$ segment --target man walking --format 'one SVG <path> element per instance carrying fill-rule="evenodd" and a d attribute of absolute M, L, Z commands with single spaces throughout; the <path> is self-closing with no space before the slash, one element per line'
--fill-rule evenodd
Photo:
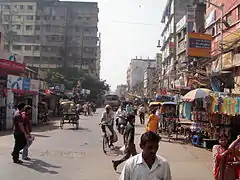
<path fill-rule="evenodd" d="M 123 135 L 125 147 L 125 155 L 122 159 L 114 161 L 112 161 L 114 170 L 116 171 L 118 166 L 119 165 L 128 159 L 131 155 L 133 156 L 137 154 L 135 146 L 134 141 L 135 128 L 133 122 L 134 124 L 135 116 L 131 114 L 127 116 L 127 119 L 128 123 L 125 129 L 124 135 Z"/>
<path fill-rule="evenodd" d="M 26 126 L 25 125 L 25 130 L 28 135 L 29 139 L 28 137 L 26 145 L 24 148 L 22 154 L 22 159 L 25 160 L 31 160 L 28 156 L 28 150 L 33 141 L 33 137 L 31 135 L 32 130 L 29 116 L 31 112 L 31 106 L 25 106 L 24 111 L 23 113 L 22 111 L 22 116 L 25 124 Z"/>
<path fill-rule="evenodd" d="M 145 111 L 146 113 L 145 108 L 143 103 L 139 108 L 139 114 L 140 122 L 141 124 L 145 124 Z"/>
<path fill-rule="evenodd" d="M 162 180 L 171 180 L 171 174 L 169 165 L 167 161 L 167 160 L 160 156 L 156 155 L 157 149 L 158 151 L 160 138 L 156 133 L 149 131 L 141 135 L 141 139 L 140 146 L 143 152 L 129 159 L 128 159 L 123 169 L 120 177 L 119 180 L 153 180 L 157 179 Z"/>
<path fill-rule="evenodd" d="M 22 113 L 24 109 L 25 105 L 24 103 L 19 103 L 17 107 L 18 109 L 18 110 L 15 114 L 13 118 L 13 126 L 14 128 L 13 133 L 15 141 L 14 150 L 13 148 L 12 157 L 14 163 L 21 164 L 22 162 L 23 161 L 19 160 L 19 152 L 26 146 L 27 140 L 29 137 L 25 129 L 26 129 L 26 124 L 23 119 L 22 117 Z"/>

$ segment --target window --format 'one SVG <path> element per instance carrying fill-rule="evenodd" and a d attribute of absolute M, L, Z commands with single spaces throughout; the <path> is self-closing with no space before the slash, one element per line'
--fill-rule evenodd
<path fill-rule="evenodd" d="M 8 50 L 9 48 L 9 46 L 8 45 L 4 45 L 4 50 Z"/>
<path fill-rule="evenodd" d="M 49 20 L 51 18 L 49 16 L 45 15 L 44 18 L 44 20 Z"/>
<path fill-rule="evenodd" d="M 85 28 L 84 30 L 85 32 L 89 32 L 91 31 L 87 28 Z"/>
<path fill-rule="evenodd" d="M 4 15 L 4 20 L 7 21 L 11 18 L 10 17 L 9 15 Z"/>
<path fill-rule="evenodd" d="M 51 29 L 50 25 L 47 25 L 46 27 L 46 31 L 49 32 Z"/>
<path fill-rule="evenodd" d="M 16 29 L 20 30 L 21 26 L 22 25 L 16 25 Z"/>
<path fill-rule="evenodd" d="M 79 27 L 75 27 L 75 31 L 78 32 L 79 32 L 80 28 L 79 30 Z"/>
<path fill-rule="evenodd" d="M 25 51 L 31 51 L 31 46 L 29 45 L 25 45 Z"/>
<path fill-rule="evenodd" d="M 32 30 L 32 26 L 30 25 L 26 25 L 26 30 L 28 31 Z"/>
<path fill-rule="evenodd" d="M 40 20 L 41 19 L 40 16 L 36 16 L 36 20 Z"/>
<path fill-rule="evenodd" d="M 38 25 L 36 25 L 35 28 L 35 30 L 40 30 L 40 26 Z"/>
<path fill-rule="evenodd" d="M 56 20 L 56 16 L 52 16 L 52 20 Z"/>
<path fill-rule="evenodd" d="M 230 27 L 232 24 L 232 12 L 230 12 L 230 13 L 226 15 L 226 21 Z"/>
<path fill-rule="evenodd" d="M 20 9 L 23 10 L 24 8 L 24 6 L 22 5 L 20 5 Z"/>
<path fill-rule="evenodd" d="M 40 36 L 38 35 L 36 35 L 35 38 L 35 40 L 40 40 Z"/>
<path fill-rule="evenodd" d="M 4 9 L 6 10 L 10 10 L 11 6 L 10 8 L 10 5 L 4 5 Z"/>
<path fill-rule="evenodd" d="M 26 19 L 29 20 L 33 20 L 34 18 L 34 16 L 32 16 L 28 15 Z"/>
<path fill-rule="evenodd" d="M 21 19 L 21 16 L 19 15 L 18 14 L 17 19 Z"/>
<path fill-rule="evenodd" d="M 66 18 L 64 16 L 60 16 L 60 19 L 63 20 Z"/>
<path fill-rule="evenodd" d="M 39 51 L 40 50 L 40 46 L 34 46 L 34 50 Z"/>
<path fill-rule="evenodd" d="M 33 6 L 32 5 L 28 5 L 27 9 L 29 10 L 33 10 Z"/>
<path fill-rule="evenodd" d="M 21 50 L 21 46 L 19 45 L 14 45 L 12 46 L 13 50 Z"/>

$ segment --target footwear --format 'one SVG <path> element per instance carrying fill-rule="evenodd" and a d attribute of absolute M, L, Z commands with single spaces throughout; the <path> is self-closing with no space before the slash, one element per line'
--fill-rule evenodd
<path fill-rule="evenodd" d="M 116 172 L 117 170 L 117 166 L 116 161 L 112 160 L 113 167 Z"/>
<path fill-rule="evenodd" d="M 20 160 L 13 160 L 13 163 L 18 164 L 22 164 L 24 162 Z"/>
<path fill-rule="evenodd" d="M 26 158 L 22 158 L 24 159 L 22 160 L 31 161 L 31 158 L 27 157 Z"/>

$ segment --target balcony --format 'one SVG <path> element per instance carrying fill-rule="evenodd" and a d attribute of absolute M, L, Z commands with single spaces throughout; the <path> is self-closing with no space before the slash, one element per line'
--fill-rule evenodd
<path fill-rule="evenodd" d="M 177 55 L 178 55 L 186 51 L 186 43 L 185 39 L 179 42 L 178 43 L 176 50 L 177 51 Z"/>

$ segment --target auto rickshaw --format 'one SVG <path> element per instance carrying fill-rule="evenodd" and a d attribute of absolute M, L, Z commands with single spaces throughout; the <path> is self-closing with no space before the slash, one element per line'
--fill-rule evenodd
<path fill-rule="evenodd" d="M 60 128 L 63 129 L 63 125 L 67 123 L 70 124 L 75 125 L 77 130 L 79 127 L 79 117 L 76 112 L 76 103 L 75 105 L 74 101 L 65 101 L 67 102 L 62 102 L 60 105 L 61 110 L 62 114 L 62 119 L 60 121 Z"/>
<path fill-rule="evenodd" d="M 160 102 L 153 102 L 149 103 L 149 114 L 151 114 L 151 111 L 155 109 L 159 109 L 161 107 L 162 103 Z"/>

